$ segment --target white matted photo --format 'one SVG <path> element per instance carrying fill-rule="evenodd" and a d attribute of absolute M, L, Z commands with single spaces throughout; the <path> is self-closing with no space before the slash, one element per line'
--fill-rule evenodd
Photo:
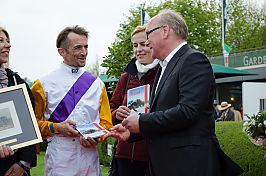
<path fill-rule="evenodd" d="M 13 101 L 7 101 L 9 102 L 1 103 L 0 104 L 0 139 L 8 137 L 14 135 L 21 134 L 22 132 L 22 131 L 18 117 Z"/>
<path fill-rule="evenodd" d="M 98 138 L 108 133 L 108 130 L 107 130 L 99 124 L 98 124 L 94 122 L 87 124 L 83 123 L 85 124 L 80 124 L 76 126 L 76 128 L 80 133 L 82 135 L 86 138 L 90 137 L 93 138 Z"/>

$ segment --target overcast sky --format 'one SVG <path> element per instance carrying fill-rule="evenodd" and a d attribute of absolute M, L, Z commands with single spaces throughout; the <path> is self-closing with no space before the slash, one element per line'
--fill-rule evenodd
<path fill-rule="evenodd" d="M 58 34 L 63 28 L 77 24 L 87 29 L 90 33 L 88 54 L 87 61 L 87 65 L 95 64 L 96 58 L 100 58 L 100 64 L 102 61 L 102 57 L 106 55 L 108 51 L 108 48 L 115 39 L 116 33 L 119 28 L 119 24 L 125 20 L 125 16 L 129 15 L 129 10 L 138 6 L 144 2 L 145 0 L 0 0 L 0 25 L 7 29 L 11 38 L 10 68 L 18 72 L 23 77 L 27 77 L 32 81 L 42 76 L 56 68 L 63 60 L 57 52 L 55 44 L 56 38 Z M 147 0 L 145 2 L 155 4 L 161 1 L 160 0 Z"/>
<path fill-rule="evenodd" d="M 87 65 L 93 65 L 98 57 L 102 63 L 102 57 L 108 53 L 108 49 L 115 40 L 117 30 L 119 29 L 119 24 L 126 20 L 125 16 L 129 15 L 129 10 L 136 7 L 145 2 L 145 0 L 0 0 L 0 25 L 6 28 L 10 34 L 12 47 L 10 54 L 10 68 L 18 72 L 23 77 L 27 77 L 32 81 L 46 74 L 54 69 L 63 61 L 57 52 L 57 49 L 55 45 L 56 38 L 58 34 L 63 28 L 77 24 L 86 28 L 90 33 L 88 54 L 87 61 Z M 147 4 L 157 4 L 162 0 L 146 0 L 146 5 Z M 262 3 L 266 1 L 266 0 L 250 0 L 250 1 Z"/>

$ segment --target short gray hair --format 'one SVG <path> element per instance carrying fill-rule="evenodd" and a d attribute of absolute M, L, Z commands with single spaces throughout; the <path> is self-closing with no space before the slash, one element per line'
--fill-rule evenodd
<path fill-rule="evenodd" d="M 167 9 L 160 11 L 161 12 L 157 15 L 159 16 L 161 25 L 169 25 L 169 27 L 173 29 L 176 34 L 182 37 L 182 39 L 184 39 L 186 40 L 188 36 L 188 28 L 186 23 L 184 19 L 180 13 L 174 11 L 169 9 Z"/>
<path fill-rule="evenodd" d="M 83 35 L 87 37 L 85 38 L 88 38 L 88 32 L 82 27 L 78 27 L 80 26 L 76 25 L 72 27 L 67 27 L 60 32 L 57 38 L 56 43 L 57 48 L 62 48 L 67 49 L 68 47 L 68 38 L 67 38 L 69 33 L 72 32 L 79 35 Z"/>

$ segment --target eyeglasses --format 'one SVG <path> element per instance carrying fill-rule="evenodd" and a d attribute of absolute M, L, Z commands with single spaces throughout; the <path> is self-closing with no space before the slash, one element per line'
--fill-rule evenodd
<path fill-rule="evenodd" d="M 165 26 L 163 24 L 162 26 L 156 27 L 152 29 L 151 30 L 146 32 L 147 41 L 149 39 L 149 35 L 153 32 Z"/>

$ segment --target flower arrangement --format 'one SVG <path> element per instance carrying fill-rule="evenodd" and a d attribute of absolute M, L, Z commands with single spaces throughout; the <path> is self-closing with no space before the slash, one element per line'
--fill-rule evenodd
<path fill-rule="evenodd" d="M 266 159 L 266 110 L 263 110 L 256 115 L 250 116 L 248 116 L 249 121 L 244 122 L 243 127 L 244 132 L 246 132 L 250 137 L 251 142 L 259 146 L 263 146 L 264 156 L 265 161 Z"/>
<path fill-rule="evenodd" d="M 249 121 L 244 122 L 243 126 L 243 130 L 251 137 L 256 140 L 259 138 L 266 138 L 266 110 L 262 110 L 264 111 L 261 111 L 257 114 L 252 116 L 248 116 Z"/>

